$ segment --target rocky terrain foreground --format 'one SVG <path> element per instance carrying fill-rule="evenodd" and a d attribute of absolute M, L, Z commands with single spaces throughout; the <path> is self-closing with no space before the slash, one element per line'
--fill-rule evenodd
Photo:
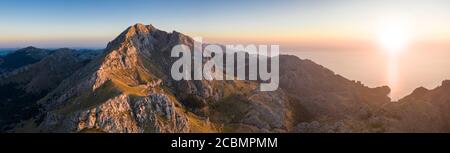
<path fill-rule="evenodd" d="M 172 47 L 178 44 L 184 44 L 192 48 L 194 42 L 192 38 L 176 31 L 169 33 L 158 29 L 151 25 L 136 24 L 128 28 L 112 41 L 101 51 L 80 51 L 68 49 L 47 50 L 30 47 L 16 51 L 0 58 L 0 131 L 5 132 L 109 132 L 116 133 L 167 132 L 171 133 L 186 132 L 450 132 L 450 81 L 443 81 L 441 86 L 431 90 L 419 87 L 410 95 L 396 102 L 392 102 L 388 96 L 391 90 L 387 86 L 370 88 L 356 81 L 352 81 L 334 73 L 330 70 L 309 60 L 303 60 L 294 56 L 280 55 L 280 89 L 272 92 L 262 92 L 258 90 L 259 81 L 176 81 L 171 78 L 170 71 L 173 62 L 178 59 L 170 57 Z"/>

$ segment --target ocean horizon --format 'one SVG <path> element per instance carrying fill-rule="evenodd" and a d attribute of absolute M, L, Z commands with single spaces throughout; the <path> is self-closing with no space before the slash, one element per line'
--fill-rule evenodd
<path fill-rule="evenodd" d="M 308 59 L 317 63 L 350 80 L 360 81 L 365 85 L 369 87 L 389 86 L 391 89 L 390 97 L 395 101 L 408 95 L 413 92 L 415 88 L 424 87 L 428 89 L 433 89 L 441 85 L 442 81 L 450 79 L 450 69 L 448 69 L 450 52 L 444 51 L 428 51 L 409 51 L 408 54 L 401 54 L 394 58 L 387 58 L 386 54 L 382 52 L 370 51 L 297 51 L 281 52 L 284 54 L 294 55 L 302 59 Z"/>

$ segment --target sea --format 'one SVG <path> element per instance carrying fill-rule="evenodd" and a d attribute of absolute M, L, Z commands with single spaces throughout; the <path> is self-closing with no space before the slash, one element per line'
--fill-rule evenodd
<path fill-rule="evenodd" d="M 369 51 L 298 51 L 282 52 L 285 54 L 295 55 L 302 59 L 309 59 L 321 65 L 350 80 L 355 80 L 360 81 L 367 86 L 372 87 L 376 87 L 386 85 L 391 88 L 390 96 L 393 101 L 397 100 L 409 94 L 415 89 L 419 87 L 424 87 L 428 89 L 432 89 L 437 87 L 441 84 L 443 80 L 450 80 L 450 51 L 416 50 L 418 51 L 405 51 L 395 55 L 389 54 L 385 52 Z"/>

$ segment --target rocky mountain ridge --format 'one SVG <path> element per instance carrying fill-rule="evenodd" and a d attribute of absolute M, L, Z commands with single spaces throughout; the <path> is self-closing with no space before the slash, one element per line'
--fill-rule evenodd
<path fill-rule="evenodd" d="M 408 128 L 418 124 L 406 119 L 411 115 L 424 116 L 429 114 L 415 114 L 414 110 L 422 106 L 413 101 L 420 99 L 424 101 L 432 101 L 437 104 L 430 108 L 441 120 L 435 124 L 438 128 L 423 129 L 432 132 L 441 132 L 448 131 L 445 121 L 449 116 L 445 114 L 450 97 L 444 96 L 448 90 L 436 89 L 430 95 L 429 90 L 419 89 L 398 103 L 393 104 L 388 96 L 390 91 L 389 87 L 368 88 L 359 82 L 349 80 L 309 60 L 302 60 L 294 56 L 280 55 L 280 87 L 277 91 L 269 92 L 258 91 L 258 81 L 208 81 L 204 80 L 192 81 L 175 81 L 170 76 L 170 67 L 176 59 L 170 56 L 170 51 L 174 45 L 183 44 L 193 49 L 195 41 L 190 37 L 175 31 L 169 33 L 158 29 L 151 25 L 136 24 L 128 28 L 108 44 L 104 52 L 97 56 L 90 56 L 66 50 L 58 50 L 14 73 L 8 73 L 0 83 L 21 82 L 13 87 L 6 87 L 2 89 L 20 89 L 23 95 L 33 95 L 29 93 L 43 93 L 35 97 L 28 103 L 20 102 L 19 96 L 3 97 L 4 101 L 10 99 L 17 102 L 5 104 L 4 110 L 14 108 L 23 113 L 25 108 L 32 108 L 35 112 L 2 124 L 7 126 L 6 132 L 102 132 L 125 133 L 158 132 L 317 132 L 399 132 L 419 131 Z M 407 104 L 411 110 L 398 115 L 403 109 Z M 1 121 L 10 119 L 5 113 Z M 439 106 L 440 111 L 433 111 Z M 45 69 L 40 69 L 46 66 L 51 66 Z"/>

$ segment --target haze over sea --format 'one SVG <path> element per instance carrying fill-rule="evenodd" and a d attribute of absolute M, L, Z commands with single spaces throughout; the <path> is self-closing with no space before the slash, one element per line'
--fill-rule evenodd
<path fill-rule="evenodd" d="M 386 53 L 369 51 L 309 51 L 283 52 L 286 54 L 296 55 L 302 59 L 310 59 L 319 64 L 322 65 L 338 74 L 343 76 L 351 80 L 357 80 L 370 87 L 375 87 L 384 85 L 388 85 L 391 89 L 390 97 L 394 100 L 397 100 L 407 95 L 417 88 L 422 86 L 428 89 L 434 88 L 440 85 L 443 80 L 450 79 L 450 70 L 448 67 L 450 64 L 449 56 L 450 58 L 450 52 L 446 51 L 435 51 L 420 50 L 416 51 L 410 51 L 392 58 L 387 58 Z"/>

